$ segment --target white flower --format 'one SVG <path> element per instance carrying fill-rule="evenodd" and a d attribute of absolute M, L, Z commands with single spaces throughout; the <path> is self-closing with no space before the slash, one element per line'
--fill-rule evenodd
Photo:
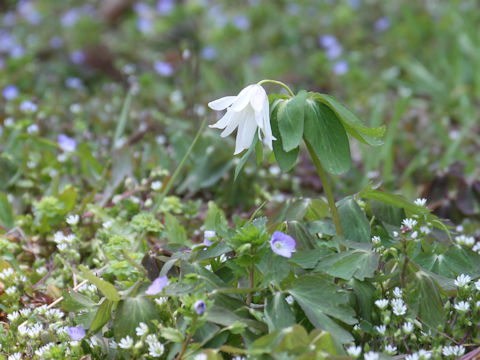
<path fill-rule="evenodd" d="M 153 357 L 160 357 L 164 352 L 164 345 L 162 344 L 157 340 L 153 341 L 150 341 L 149 343 L 148 352 L 149 350 L 149 355 Z"/>
<path fill-rule="evenodd" d="M 22 354 L 18 352 L 14 353 L 8 357 L 8 360 L 21 360 L 22 356 Z"/>
<path fill-rule="evenodd" d="M 420 360 L 427 360 L 431 358 L 432 354 L 429 352 L 423 349 L 420 349 L 418 352 L 418 353 Z"/>
<path fill-rule="evenodd" d="M 7 294 L 8 295 L 12 295 L 16 293 L 17 289 L 15 286 L 11 286 L 9 287 L 5 290 L 6 295 Z"/>
<path fill-rule="evenodd" d="M 377 245 L 381 243 L 381 238 L 378 236 L 373 236 L 371 240 L 373 244 Z"/>
<path fill-rule="evenodd" d="M 25 309 L 20 310 L 20 314 L 24 317 L 28 317 L 31 313 L 33 311 L 29 308 L 25 308 Z"/>
<path fill-rule="evenodd" d="M 56 320 L 54 319 L 58 320 L 62 318 L 63 318 L 64 313 L 58 309 L 54 308 L 47 310 L 45 315 L 50 318 Z"/>
<path fill-rule="evenodd" d="M 157 297 L 159 298 L 155 298 L 154 301 L 160 306 L 167 302 L 168 298 L 169 297 Z"/>
<path fill-rule="evenodd" d="M 413 332 L 414 327 L 413 323 L 409 322 L 405 322 L 402 327 L 403 330 L 406 335 L 407 333 L 407 335 Z"/>
<path fill-rule="evenodd" d="M 405 360 L 419 360 L 419 357 L 417 353 L 414 353 L 410 355 L 406 355 Z"/>
<path fill-rule="evenodd" d="M 133 339 L 128 335 L 124 338 L 122 338 L 118 344 L 119 347 L 123 349 L 128 349 L 132 347 L 133 345 Z"/>
<path fill-rule="evenodd" d="M 40 357 L 43 357 L 45 353 L 49 351 L 51 347 L 55 346 L 53 345 L 55 344 L 51 342 L 47 344 L 43 346 L 42 346 L 38 349 L 35 352 L 36 355 Z"/>
<path fill-rule="evenodd" d="M 238 154 L 244 150 L 249 148 L 254 138 L 257 128 L 259 129 L 258 135 L 261 140 L 260 130 L 265 137 L 264 142 L 272 150 L 272 141 L 277 139 L 272 134 L 269 115 L 269 102 L 268 97 L 264 89 L 259 84 L 252 84 L 243 89 L 237 96 L 227 96 L 211 102 L 208 105 L 211 109 L 219 111 L 227 109 L 226 114 L 216 123 L 209 126 L 215 128 L 224 129 L 220 136 L 225 137 L 229 135 L 238 127 L 237 133 L 236 144 L 234 155 Z"/>
<path fill-rule="evenodd" d="M 480 279 L 478 280 L 474 283 L 477 290 L 480 291 Z"/>
<path fill-rule="evenodd" d="M 471 277 L 468 275 L 462 274 L 458 276 L 454 282 L 454 284 L 458 287 L 467 287 L 470 281 L 471 281 Z"/>
<path fill-rule="evenodd" d="M 384 335 L 385 335 L 386 331 L 386 327 L 385 325 L 381 325 L 379 326 L 375 326 L 375 329 L 379 334 Z"/>
<path fill-rule="evenodd" d="M 57 247 L 60 252 L 65 252 L 63 251 L 67 250 L 68 246 L 66 243 L 61 243 L 63 244 L 58 244 Z"/>
<path fill-rule="evenodd" d="M 460 312 L 467 312 L 470 308 L 470 304 L 467 302 L 465 301 L 461 301 L 454 305 L 454 307 L 455 309 Z"/>
<path fill-rule="evenodd" d="M 401 298 L 402 296 L 402 289 L 398 288 L 400 287 L 395 287 L 393 291 L 393 295 L 397 298 Z"/>
<path fill-rule="evenodd" d="M 160 190 L 162 186 L 162 182 L 160 181 L 155 181 L 151 183 L 151 189 L 155 191 L 156 191 Z"/>
<path fill-rule="evenodd" d="M 140 322 L 138 326 L 135 330 L 136 330 L 136 334 L 139 338 L 140 337 L 148 333 L 149 330 L 147 325 L 143 322 Z"/>
<path fill-rule="evenodd" d="M 397 347 L 389 344 L 387 344 L 384 348 L 385 352 L 390 355 L 395 355 L 397 351 Z"/>
<path fill-rule="evenodd" d="M 367 360 L 378 360 L 379 358 L 379 357 L 378 353 L 371 351 L 364 354 L 364 359 Z"/>
<path fill-rule="evenodd" d="M 10 277 L 14 274 L 14 272 L 13 268 L 9 268 L 11 267 L 5 269 L 1 272 L 0 273 L 0 279 L 6 279 Z"/>
<path fill-rule="evenodd" d="M 445 356 L 461 356 L 464 354 L 465 350 L 466 349 L 462 346 L 455 345 L 457 346 L 447 346 L 443 347 L 442 354 Z"/>
<path fill-rule="evenodd" d="M 431 229 L 427 226 L 422 226 L 421 225 L 420 230 L 423 234 L 427 234 L 426 235 L 431 233 Z"/>
<path fill-rule="evenodd" d="M 208 358 L 209 357 L 205 354 L 201 353 L 196 355 L 195 354 L 194 360 L 207 360 Z"/>
<path fill-rule="evenodd" d="M 359 346 L 352 345 L 346 349 L 348 355 L 354 358 L 358 358 L 361 353 L 362 350 L 363 349 Z"/>
<path fill-rule="evenodd" d="M 418 233 L 419 232 L 415 231 L 410 234 L 410 235 L 412 239 L 416 239 L 418 235 Z"/>
<path fill-rule="evenodd" d="M 66 219 L 67 224 L 73 226 L 78 224 L 80 217 L 79 219 L 79 215 L 75 214 L 76 215 L 69 215 Z"/>
<path fill-rule="evenodd" d="M 473 251 L 478 252 L 480 253 L 480 242 L 477 242 L 472 248 Z"/>
<path fill-rule="evenodd" d="M 406 314 L 407 308 L 402 299 L 392 299 L 391 303 L 392 305 L 392 310 L 395 315 L 400 316 Z"/>
<path fill-rule="evenodd" d="M 460 245 L 465 245 L 470 247 L 474 245 L 475 241 L 474 237 L 470 236 L 467 236 L 462 234 L 462 235 L 457 236 L 455 237 L 455 241 Z"/>
<path fill-rule="evenodd" d="M 14 311 L 14 312 L 7 315 L 8 320 L 11 322 L 13 322 L 18 319 L 20 314 L 19 313 L 18 311 Z"/>
<path fill-rule="evenodd" d="M 417 221 L 413 219 L 409 218 L 407 218 L 402 221 L 402 225 L 403 225 L 408 228 L 411 229 L 417 224 Z"/>
<path fill-rule="evenodd" d="M 294 302 L 294 300 L 292 296 L 290 295 L 288 295 L 285 299 L 286 302 L 290 305 L 292 305 Z"/>
<path fill-rule="evenodd" d="M 414 201 L 415 205 L 420 206 L 425 206 L 425 205 L 427 201 L 427 199 L 423 198 L 418 198 Z"/>

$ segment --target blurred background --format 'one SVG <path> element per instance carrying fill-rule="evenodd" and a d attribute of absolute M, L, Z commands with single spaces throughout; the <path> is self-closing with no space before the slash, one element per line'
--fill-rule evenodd
<path fill-rule="evenodd" d="M 107 184 L 113 195 L 127 175 L 138 183 L 156 169 L 173 170 L 187 149 L 205 115 L 213 122 L 216 115 L 205 106 L 207 102 L 222 96 L 235 94 L 248 84 L 267 78 L 282 80 L 295 90 L 303 88 L 328 93 L 338 98 L 368 125 L 386 124 L 388 129 L 382 147 L 370 150 L 352 141 L 353 169 L 334 181 L 337 194 L 354 194 L 369 182 L 412 199 L 422 195 L 438 215 L 466 225 L 479 219 L 480 210 L 480 123 L 479 119 L 480 79 L 480 13 L 477 0 L 301 0 L 251 1 L 165 0 L 154 1 L 112 0 L 95 1 L 75 0 L 46 0 L 22 1 L 0 0 L 0 151 L 0 190 L 8 189 L 20 198 L 47 193 L 60 184 L 73 183 L 84 188 L 84 195 Z M 321 186 L 308 159 L 304 157 L 292 173 L 280 175 L 280 169 L 266 159 L 259 166 L 253 158 L 238 181 L 232 181 L 236 159 L 232 157 L 234 138 L 221 139 L 217 131 L 207 130 L 187 165 L 187 169 L 175 188 L 176 193 L 187 199 L 216 199 L 233 211 L 249 211 L 264 200 L 280 204 L 294 196 L 314 196 L 321 192 Z M 76 157 L 65 157 L 55 145 L 58 134 L 65 134 L 75 141 Z M 115 134 L 123 108 L 127 110 L 127 125 L 122 133 Z M 102 175 L 102 169 L 112 168 L 107 180 Z M 36 107 L 26 112 L 24 103 Z M 270 86 L 269 91 L 282 91 Z"/>

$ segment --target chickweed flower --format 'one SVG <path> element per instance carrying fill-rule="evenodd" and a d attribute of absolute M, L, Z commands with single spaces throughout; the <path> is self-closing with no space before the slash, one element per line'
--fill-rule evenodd
<path fill-rule="evenodd" d="M 373 236 L 371 240 L 374 245 L 379 245 L 381 242 L 381 238 L 378 236 Z"/>
<path fill-rule="evenodd" d="M 379 358 L 379 354 L 375 352 L 371 351 L 368 352 L 364 354 L 364 359 L 367 360 L 378 360 Z"/>
<path fill-rule="evenodd" d="M 393 295 L 397 298 L 401 298 L 402 296 L 402 289 L 398 288 L 400 287 L 395 287 L 393 291 Z"/>
<path fill-rule="evenodd" d="M 420 206 L 425 206 L 425 205 L 427 201 L 427 199 L 423 198 L 418 198 L 414 201 L 415 205 Z"/>
<path fill-rule="evenodd" d="M 357 358 L 360 356 L 362 349 L 360 346 L 350 345 L 346 350 L 348 355 L 356 359 Z"/>
<path fill-rule="evenodd" d="M 270 243 L 272 251 L 278 255 L 288 258 L 290 258 L 292 254 L 295 250 L 296 245 L 296 241 L 288 235 L 280 231 L 276 231 L 272 236 Z"/>
<path fill-rule="evenodd" d="M 376 306 L 383 310 L 384 309 L 388 306 L 389 301 L 386 299 L 378 299 L 380 300 L 376 300 L 375 303 Z"/>
<path fill-rule="evenodd" d="M 392 310 L 395 315 L 400 316 L 406 314 L 407 308 L 402 299 L 400 299 L 396 298 L 398 299 L 393 299 L 391 302 L 392 306 Z"/>
<path fill-rule="evenodd" d="M 405 334 L 411 334 L 413 332 L 414 328 L 414 324 L 411 322 L 405 322 L 402 326 L 402 328 Z"/>
<path fill-rule="evenodd" d="M 412 230 L 413 228 L 417 223 L 417 221 L 413 219 L 409 218 L 407 218 L 402 221 L 401 231 L 404 233 Z"/>
<path fill-rule="evenodd" d="M 138 326 L 135 330 L 136 330 L 136 334 L 139 338 L 140 337 L 148 333 L 149 329 L 147 325 L 143 322 L 140 322 Z"/>
<path fill-rule="evenodd" d="M 471 278 L 470 276 L 465 274 L 460 274 L 462 275 L 457 276 L 456 281 L 455 279 L 454 284 L 458 287 L 467 287 L 469 284 L 471 280 Z"/>
<path fill-rule="evenodd" d="M 412 353 L 414 354 L 406 355 L 405 360 L 419 360 L 419 357 L 417 353 Z"/>
<path fill-rule="evenodd" d="M 380 326 L 375 326 L 375 329 L 379 334 L 384 335 L 385 335 L 386 331 L 386 326 L 384 325 L 378 325 Z"/>
<path fill-rule="evenodd" d="M 119 347 L 123 349 L 130 349 L 133 345 L 133 339 L 128 335 L 124 338 L 122 338 L 118 344 Z"/>
<path fill-rule="evenodd" d="M 273 140 L 276 140 L 272 133 L 269 114 L 269 102 L 267 94 L 261 85 L 256 84 L 252 84 L 243 89 L 237 96 L 227 96 L 213 101 L 207 104 L 212 109 L 218 111 L 227 110 L 226 114 L 216 123 L 209 126 L 213 128 L 224 129 L 220 136 L 225 137 L 229 135 L 237 128 L 236 145 L 234 155 L 238 154 L 250 147 L 258 128 L 258 135 L 261 141 L 261 133 L 263 133 L 265 143 L 271 150 Z"/>
<path fill-rule="evenodd" d="M 460 312 L 465 312 L 469 311 L 470 307 L 470 304 L 468 302 L 464 301 L 461 301 L 454 305 L 454 307 L 455 309 Z"/>
<path fill-rule="evenodd" d="M 418 353 L 420 360 L 427 360 L 431 358 L 432 354 L 429 352 L 423 349 L 420 349 L 418 352 Z"/>
<path fill-rule="evenodd" d="M 458 357 L 463 355 L 465 351 L 465 348 L 462 346 L 456 345 L 454 346 L 444 346 L 442 350 L 442 354 L 445 356 L 453 356 Z"/>
<path fill-rule="evenodd" d="M 388 344 L 386 345 L 385 346 L 384 350 L 387 354 L 391 355 L 395 355 L 397 351 L 397 347 L 389 344 Z"/>
<path fill-rule="evenodd" d="M 79 220 L 79 215 L 75 214 L 73 215 L 69 215 L 66 219 L 67 224 L 73 226 L 78 224 Z"/>
<path fill-rule="evenodd" d="M 470 236 L 468 236 L 461 234 L 463 235 L 456 236 L 455 239 L 456 243 L 460 245 L 464 245 L 470 247 L 474 245 L 475 241 L 474 237 Z"/>

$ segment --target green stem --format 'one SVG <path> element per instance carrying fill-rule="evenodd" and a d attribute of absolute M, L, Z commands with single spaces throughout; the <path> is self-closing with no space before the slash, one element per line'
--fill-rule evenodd
<path fill-rule="evenodd" d="M 327 175 L 325 171 L 308 140 L 304 136 L 304 141 L 310 156 L 316 168 L 318 174 L 322 183 L 324 190 L 330 209 L 331 213 L 334 223 L 337 235 L 342 237 L 343 233 L 341 226 L 340 218 L 338 212 L 330 185 L 328 181 Z"/>
<path fill-rule="evenodd" d="M 131 88 L 128 92 L 123 105 L 122 108 L 115 132 L 114 137 L 112 144 L 112 150 L 115 150 L 116 145 L 123 133 L 128 119 L 128 113 L 130 109 L 130 106 L 133 95 L 133 92 Z"/>
<path fill-rule="evenodd" d="M 207 121 L 206 117 L 202 122 L 200 127 L 196 134 L 196 135 L 190 146 L 182 159 L 176 169 L 172 176 L 169 180 L 166 187 L 160 195 L 159 199 L 157 201 L 153 210 L 154 214 L 157 212 L 161 204 L 173 185 L 180 172 L 183 168 L 187 159 L 198 141 L 201 133 L 202 133 Z"/>
<path fill-rule="evenodd" d="M 254 284 L 254 266 L 253 264 L 249 272 L 249 286 L 252 291 L 247 294 L 247 296 L 246 303 L 249 307 L 252 301 L 252 300 Z"/>
<path fill-rule="evenodd" d="M 258 85 L 261 85 L 265 83 L 270 83 L 282 86 L 283 87 L 287 90 L 290 95 L 290 96 L 294 97 L 295 96 L 291 89 L 284 83 L 280 81 L 274 80 L 266 79 L 264 80 L 260 80 L 262 81 L 258 82 Z"/>

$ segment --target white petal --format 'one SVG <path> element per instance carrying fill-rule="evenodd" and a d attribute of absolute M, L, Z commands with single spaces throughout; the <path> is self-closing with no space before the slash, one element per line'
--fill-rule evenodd
<path fill-rule="evenodd" d="M 254 90 L 254 85 L 250 85 L 245 88 L 238 94 L 237 98 L 232 105 L 232 110 L 237 111 L 242 111 L 249 103 L 251 98 L 252 90 Z"/>
<path fill-rule="evenodd" d="M 232 118 L 234 112 L 229 109 L 227 109 L 227 111 L 223 117 L 217 122 L 214 124 L 208 126 L 212 128 L 224 129 L 230 122 Z"/>
<path fill-rule="evenodd" d="M 264 89 L 259 85 L 254 85 L 252 89 L 253 89 L 251 93 L 250 100 L 250 102 L 254 110 L 257 111 L 261 112 L 263 109 L 265 105 L 265 99 L 268 108 L 268 97 Z"/>
<path fill-rule="evenodd" d="M 236 148 L 234 154 L 235 155 L 239 153 L 244 150 L 249 148 L 252 142 L 256 132 L 257 126 L 256 122 L 254 118 L 254 114 L 252 110 L 249 110 L 241 113 L 244 115 L 243 120 L 240 121 L 239 126 L 237 133 L 236 144 Z"/>
<path fill-rule="evenodd" d="M 236 100 L 237 96 L 226 96 L 208 103 L 208 107 L 209 107 L 214 110 L 219 111 L 226 109 L 228 107 Z"/>
<path fill-rule="evenodd" d="M 230 121 L 227 125 L 223 132 L 221 133 L 221 137 L 225 137 L 231 134 L 237 127 L 242 120 L 243 113 L 239 113 L 237 112 L 231 111 L 231 117 Z"/>

